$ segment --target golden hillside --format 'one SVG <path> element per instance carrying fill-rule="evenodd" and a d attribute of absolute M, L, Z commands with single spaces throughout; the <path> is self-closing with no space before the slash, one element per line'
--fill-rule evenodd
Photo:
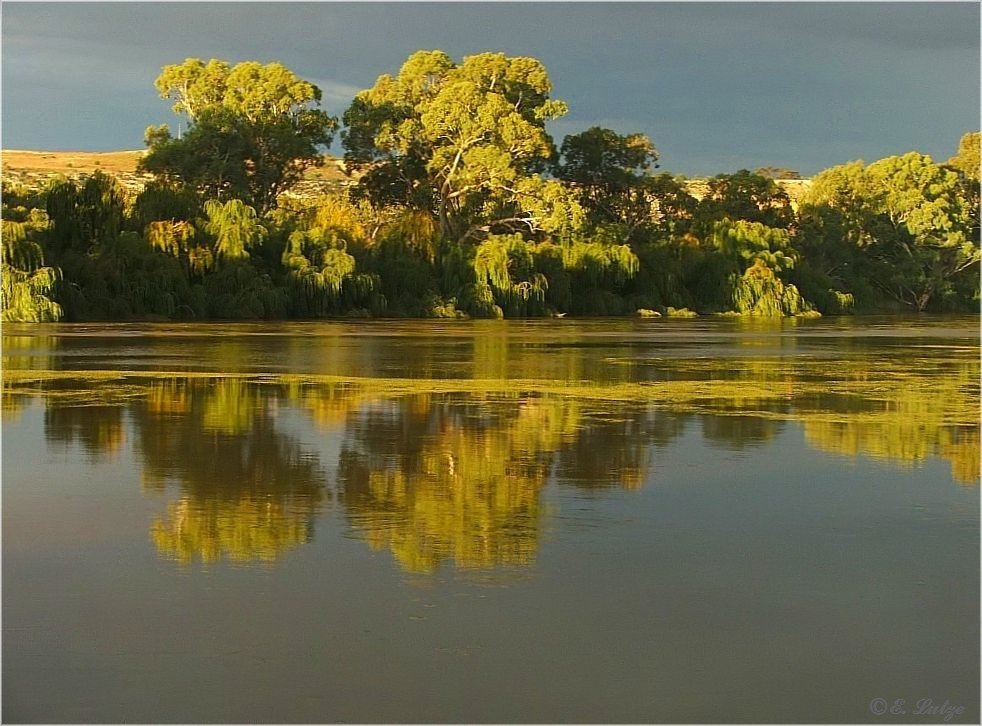
<path fill-rule="evenodd" d="M 40 187 L 49 179 L 58 175 L 74 178 L 90 175 L 100 170 L 118 177 L 125 187 L 140 190 L 150 177 L 136 172 L 138 162 L 145 150 L 101 152 L 79 151 L 55 151 L 1 150 L 0 155 L 2 162 L 2 175 L 4 180 L 24 184 L 30 187 Z M 345 184 L 349 180 L 339 167 L 339 159 L 326 155 L 323 167 L 309 169 L 301 186 L 310 185 L 312 189 L 296 190 L 301 193 L 324 191 L 328 188 Z"/>

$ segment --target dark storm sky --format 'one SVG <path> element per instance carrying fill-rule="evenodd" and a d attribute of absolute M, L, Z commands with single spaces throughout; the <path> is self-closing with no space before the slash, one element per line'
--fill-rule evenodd
<path fill-rule="evenodd" d="M 549 126 L 556 140 L 594 125 L 647 134 L 660 150 L 662 169 L 693 176 L 776 164 L 809 174 L 858 157 L 868 161 L 915 149 L 944 161 L 955 152 L 961 134 L 980 127 L 980 5 L 973 2 L 949 3 L 411 3 L 45 3 L 4 1 L 2 8 L 2 146 L 9 149 L 104 150 L 141 148 L 145 126 L 178 122 L 152 85 L 162 66 L 192 57 L 281 62 L 323 89 L 326 109 L 339 116 L 359 89 L 370 86 L 380 73 L 395 73 L 408 55 L 419 49 L 441 48 L 455 58 L 487 50 L 537 57 L 547 66 L 555 95 L 570 104 L 570 114 Z"/>

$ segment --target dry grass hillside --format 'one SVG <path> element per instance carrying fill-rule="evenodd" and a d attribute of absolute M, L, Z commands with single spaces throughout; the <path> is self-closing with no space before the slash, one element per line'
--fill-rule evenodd
<path fill-rule="evenodd" d="M 2 150 L 2 170 L 4 179 L 34 187 L 40 187 L 53 176 L 62 175 L 72 178 L 89 175 L 98 170 L 117 176 L 124 186 L 138 192 L 150 177 L 136 173 L 137 162 L 145 152 L 141 150 L 104 152 L 66 151 L 52 152 L 42 151 Z M 323 166 L 308 170 L 303 181 L 293 190 L 293 194 L 300 197 L 313 196 L 350 184 L 352 180 L 340 168 L 340 159 L 327 155 Z M 778 184 L 789 194 L 794 208 L 810 185 L 811 179 L 795 180 L 778 180 Z M 689 192 L 698 199 L 705 195 L 707 188 L 705 180 L 693 179 L 688 182 Z"/>
<path fill-rule="evenodd" d="M 40 187 L 49 179 L 58 175 L 74 178 L 90 175 L 99 171 L 118 177 L 126 188 L 138 190 L 151 178 L 136 172 L 138 162 L 145 150 L 107 152 L 2 150 L 0 154 L 2 161 L 2 176 L 4 180 L 27 185 L 29 187 Z M 340 170 L 338 159 L 326 155 L 323 167 L 308 170 L 304 180 L 296 191 L 301 195 L 322 192 L 330 188 L 347 184 L 351 180 Z"/>
<path fill-rule="evenodd" d="M 90 174 L 99 169 L 107 173 L 135 173 L 137 163 L 144 151 L 89 152 L 79 151 L 48 152 L 42 151 L 2 150 L 2 171 L 39 172 L 59 173 L 61 174 L 84 173 Z"/>

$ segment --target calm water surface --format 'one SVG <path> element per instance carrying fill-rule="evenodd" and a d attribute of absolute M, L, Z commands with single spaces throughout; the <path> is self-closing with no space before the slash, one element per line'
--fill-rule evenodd
<path fill-rule="evenodd" d="M 757 322 L 714 320 L 479 322 L 389 322 L 197 325 L 3 325 L 2 718 L 6 722 L 869 722 L 934 723 L 979 721 L 979 318 L 920 318 Z M 876 699 L 904 700 L 904 715 L 876 715 Z"/>

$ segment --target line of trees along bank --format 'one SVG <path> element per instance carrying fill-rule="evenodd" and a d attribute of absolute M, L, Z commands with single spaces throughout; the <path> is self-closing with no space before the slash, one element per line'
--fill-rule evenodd
<path fill-rule="evenodd" d="M 3 186 L 3 317 L 4 321 L 315 318 L 341 316 L 499 317 L 652 314 L 814 315 L 877 310 L 976 311 L 979 304 L 979 132 L 965 134 L 955 156 L 942 165 L 916 151 L 867 164 L 857 161 L 821 172 L 795 206 L 765 168 L 709 178 L 703 198 L 694 198 L 682 177 L 657 172 L 658 151 L 646 136 L 595 128 L 566 137 L 557 148 L 545 123 L 566 113 L 540 61 L 485 52 L 456 62 L 441 51 L 422 51 L 357 95 L 343 117 L 344 165 L 356 183 L 331 195 L 303 200 L 286 194 L 322 156 L 343 124 L 320 109 L 321 91 L 280 64 L 187 61 L 164 68 L 155 86 L 186 119 L 188 131 L 175 139 L 166 126 L 147 129 L 148 151 L 140 166 L 155 177 L 140 194 L 128 194 L 113 177 L 99 173 L 80 181 L 58 179 L 40 191 Z"/>

